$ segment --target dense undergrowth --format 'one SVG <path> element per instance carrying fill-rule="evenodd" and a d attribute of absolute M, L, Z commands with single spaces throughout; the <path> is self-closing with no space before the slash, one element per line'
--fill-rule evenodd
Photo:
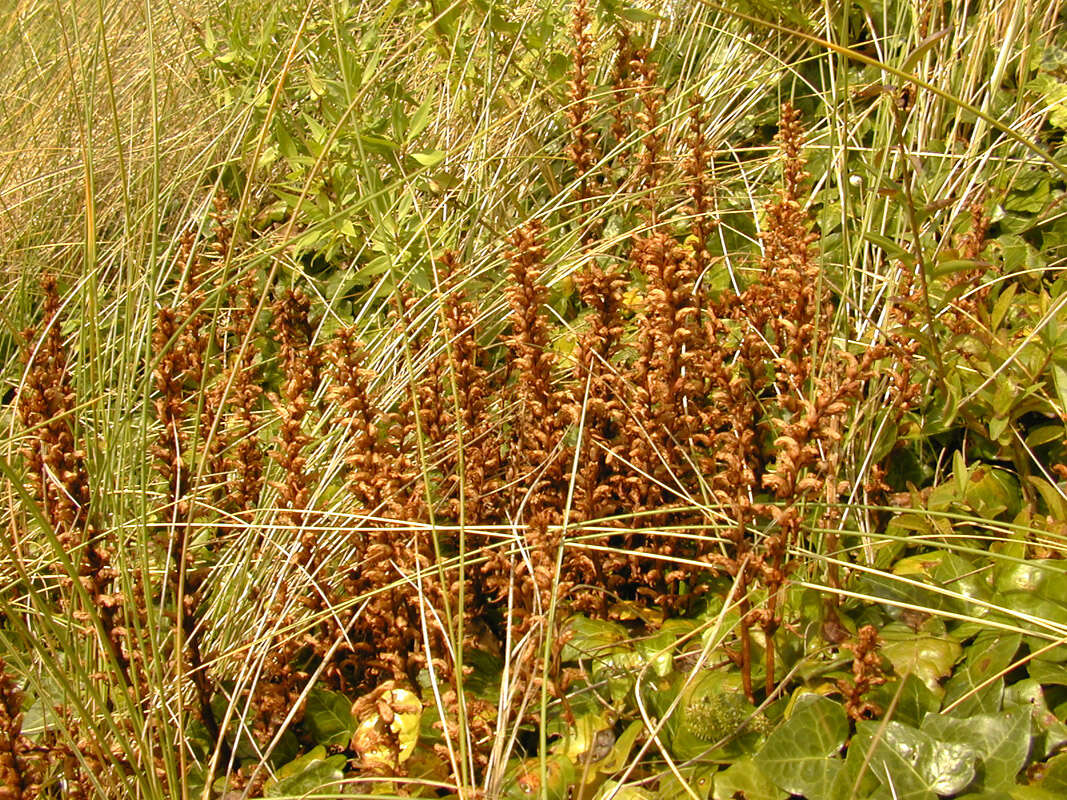
<path fill-rule="evenodd" d="M 5 495 L 0 638 L 0 797 L 143 798 L 417 796 L 589 798 L 1055 798 L 1067 789 L 1067 383 L 1064 50 L 1059 4 L 777 6 L 641 8 L 579 0 L 571 7 L 310 4 L 206 9 L 16 8 L 3 35 L 27 56 L 8 70 L 4 206 Z"/>

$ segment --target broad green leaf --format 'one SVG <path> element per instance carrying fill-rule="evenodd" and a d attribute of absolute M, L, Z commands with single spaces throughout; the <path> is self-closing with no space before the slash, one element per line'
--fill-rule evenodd
<path fill-rule="evenodd" d="M 932 571 L 931 578 L 935 584 L 975 602 L 945 598 L 945 604 L 949 610 L 977 617 L 986 616 L 989 612 L 988 603 L 992 602 L 993 594 L 984 572 L 978 569 L 973 561 L 950 552 Z"/>
<path fill-rule="evenodd" d="M 789 795 L 777 787 L 757 765 L 751 757 L 745 757 L 735 762 L 725 770 L 716 774 L 714 779 L 713 800 L 731 800 L 739 796 L 749 800 L 783 800 Z"/>
<path fill-rule="evenodd" d="M 409 142 L 419 135 L 426 127 L 430 118 L 430 113 L 433 107 L 433 97 L 431 96 L 426 98 L 412 116 L 408 127 L 407 138 Z"/>
<path fill-rule="evenodd" d="M 603 773 L 610 774 L 622 769 L 629 761 L 629 755 L 638 736 L 644 729 L 644 723 L 639 720 L 634 720 L 616 740 L 610 755 L 597 765 L 597 769 Z"/>
<path fill-rule="evenodd" d="M 629 784 L 620 784 L 616 781 L 608 780 L 603 783 L 597 792 L 593 797 L 593 800 L 605 800 L 605 798 L 611 797 L 615 800 L 653 800 L 654 796 L 652 793 L 643 788 Z"/>
<path fill-rule="evenodd" d="M 278 770 L 272 780 L 264 788 L 264 797 L 300 797 L 337 783 L 343 779 L 343 768 L 347 760 L 343 754 L 326 758 L 325 747 L 319 746 L 306 754 L 285 765 Z"/>
<path fill-rule="evenodd" d="M 435 150 L 425 153 L 412 153 L 412 158 L 424 167 L 433 167 L 440 163 L 445 157 L 445 151 Z"/>
<path fill-rule="evenodd" d="M 601 658 L 612 652 L 619 652 L 631 638 L 629 633 L 621 624 L 608 620 L 593 620 L 580 613 L 570 617 L 565 623 L 563 632 L 564 644 L 561 653 L 561 660 L 565 662 L 573 662 L 580 659 Z"/>
<path fill-rule="evenodd" d="M 659 19 L 658 15 L 646 10 L 634 7 L 620 8 L 619 15 L 628 21 L 638 23 L 653 21 Z"/>
<path fill-rule="evenodd" d="M 1067 665 L 1048 661 L 1042 658 L 1034 658 L 1029 665 L 1029 671 L 1030 677 L 1040 684 L 1051 684 L 1067 686 Z"/>
<path fill-rule="evenodd" d="M 914 255 L 906 249 L 902 247 L 896 242 L 886 237 L 870 232 L 865 232 L 863 238 L 867 241 L 883 250 L 891 259 L 899 260 L 909 266 L 913 265 L 915 261 Z"/>
<path fill-rule="evenodd" d="M 1000 711 L 1004 679 L 994 677 L 1006 669 L 1011 662 L 1021 643 L 1021 635 L 986 630 L 981 632 L 967 649 L 965 660 L 957 669 L 946 685 L 943 708 L 960 703 L 948 713 L 958 717 L 968 717 L 981 713 Z"/>
<path fill-rule="evenodd" d="M 942 595 L 914 582 L 906 582 L 891 575 L 881 575 L 865 574 L 856 581 L 857 590 L 876 598 L 886 600 L 886 612 L 898 619 L 903 613 L 902 605 L 918 606 L 922 608 L 941 609 L 946 602 L 946 598 Z M 935 520 L 929 521 L 936 525 Z"/>
<path fill-rule="evenodd" d="M 979 785 L 986 790 L 1005 789 L 1015 784 L 1015 778 L 1025 765 L 1030 748 L 1030 714 L 1022 708 L 996 714 L 985 714 L 962 718 L 930 714 L 923 720 L 921 730 L 940 742 L 955 742 L 969 746 L 976 752 L 980 761 L 978 772 Z"/>
<path fill-rule="evenodd" d="M 1067 796 L 1067 752 L 1051 758 L 1045 765 L 1039 785 L 1046 790 L 1060 793 L 1060 797 Z"/>
<path fill-rule="evenodd" d="M 1036 734 L 1033 739 L 1031 750 L 1034 757 L 1046 757 L 1060 749 L 1067 741 L 1067 726 L 1058 715 L 1049 709 L 1041 683 L 1034 677 L 1034 668 L 1038 662 L 1034 661 L 1031 665 L 1031 678 L 1015 682 L 1005 690 L 1004 704 L 1007 709 L 1021 709 L 1029 713 L 1032 723 L 1032 733 Z"/>
<path fill-rule="evenodd" d="M 574 719 L 573 725 L 564 724 L 558 725 L 560 737 L 551 744 L 551 752 L 564 755 L 581 766 L 587 759 L 591 765 L 611 756 L 615 742 L 612 723 L 614 714 L 609 710 L 598 707 L 584 713 L 578 713 L 572 708 Z"/>
<path fill-rule="evenodd" d="M 309 693 L 305 709 L 304 721 L 315 742 L 320 745 L 348 744 L 356 724 L 351 712 L 352 701 L 339 693 L 323 689 L 314 689 Z"/>
<path fill-rule="evenodd" d="M 753 760 L 756 766 L 779 787 L 789 793 L 803 795 L 811 800 L 828 797 L 833 782 L 842 765 L 842 761 L 837 756 L 849 733 L 848 719 L 841 705 L 819 695 L 807 693 L 797 697 L 791 716 L 771 733 L 762 749 Z"/>
<path fill-rule="evenodd" d="M 962 650 L 958 642 L 947 636 L 934 636 L 915 632 L 901 623 L 893 623 L 884 627 L 880 633 L 885 643 L 879 652 L 893 665 L 894 672 L 900 676 L 915 675 L 935 694 L 941 694 L 940 680 L 949 675 Z"/>
<path fill-rule="evenodd" d="M 1063 562 L 1046 559 L 1033 559 L 1023 562 L 1002 562 L 995 572 L 995 588 L 998 593 L 1023 592 L 1033 593 L 1058 600 L 1064 597 L 1062 590 L 1067 588 L 1067 578 L 1064 574 Z"/>
<path fill-rule="evenodd" d="M 892 719 L 917 728 L 927 713 L 937 711 L 941 705 L 940 695 L 934 692 L 915 674 L 909 674 L 901 680 L 888 681 L 869 693 L 867 699 L 877 704 L 887 716 L 892 708 Z"/>
<path fill-rule="evenodd" d="M 888 796 L 901 800 L 934 800 L 936 796 L 956 794 L 968 786 L 975 777 L 975 751 L 966 744 L 938 742 L 924 732 L 898 722 L 860 722 L 850 746 L 869 757 L 869 768 L 873 776 L 883 783 L 883 792 L 878 796 Z"/>
<path fill-rule="evenodd" d="M 532 797 L 542 797 L 548 800 L 564 800 L 577 779 L 577 771 L 575 765 L 567 757 L 560 755 L 550 755 L 544 760 L 544 783 L 542 787 L 542 763 L 540 759 L 532 758 L 515 761 L 509 769 L 504 785 L 504 795 L 515 800 L 525 800 Z"/>
<path fill-rule="evenodd" d="M 690 792 L 694 793 L 703 800 L 710 798 L 718 767 L 714 765 L 700 765 L 698 766 L 679 766 L 679 772 L 686 785 L 680 782 L 677 776 L 670 772 L 660 779 L 656 795 L 657 800 L 691 800 Z"/>
<path fill-rule="evenodd" d="M 1051 623 L 1061 628 L 1067 627 L 1067 606 L 1044 595 L 1056 593 L 1060 583 L 1058 575 L 1057 580 L 1044 588 L 1041 593 L 1027 592 L 1013 592 L 998 596 L 998 604 L 1015 613 L 995 612 L 991 616 L 1043 633 L 1043 636 L 1027 636 L 1024 640 L 1031 650 L 1035 651 L 1046 646 L 1049 642 L 1048 636 L 1050 632 L 1043 623 Z M 1057 647 L 1043 653 L 1042 658 L 1049 661 L 1067 661 L 1067 647 Z M 1021 620 L 1018 615 L 1024 615 L 1034 620 Z M 1061 597 L 1067 598 L 1067 587 L 1063 587 L 1065 592 Z"/>

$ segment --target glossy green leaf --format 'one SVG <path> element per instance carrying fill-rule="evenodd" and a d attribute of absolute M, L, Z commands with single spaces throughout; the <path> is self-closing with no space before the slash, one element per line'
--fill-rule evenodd
<path fill-rule="evenodd" d="M 312 737 L 317 744 L 325 745 L 348 744 L 356 725 L 351 712 L 352 701 L 339 693 L 323 689 L 314 689 L 309 693 L 305 708 L 304 720 Z"/>
<path fill-rule="evenodd" d="M 958 717 L 968 717 L 981 713 L 988 713 L 1000 710 L 1004 680 L 995 677 L 1009 666 L 1021 643 L 1021 635 L 988 630 L 981 632 L 967 649 L 965 660 L 957 669 L 945 687 L 944 708 L 957 704 L 949 713 Z"/>
<path fill-rule="evenodd" d="M 608 780 L 603 783 L 597 792 L 593 797 L 593 800 L 604 800 L 610 796 L 615 800 L 652 800 L 655 796 L 650 792 L 643 788 L 629 784 L 620 784 L 615 781 Z"/>
<path fill-rule="evenodd" d="M 424 153 L 412 153 L 412 158 L 424 167 L 431 167 L 435 166 L 443 161 L 446 155 L 444 151 L 435 150 Z"/>
<path fill-rule="evenodd" d="M 884 714 L 889 715 L 892 710 L 891 718 L 917 728 L 927 713 L 936 712 L 940 707 L 941 701 L 940 694 L 933 692 L 916 674 L 910 674 L 902 679 L 888 681 L 868 693 L 867 699 L 878 705 Z"/>
<path fill-rule="evenodd" d="M 1046 763 L 1041 774 L 1040 786 L 1048 791 L 1060 793 L 1060 797 L 1067 796 L 1067 753 L 1063 753 L 1052 758 Z"/>
<path fill-rule="evenodd" d="M 572 662 L 580 659 L 601 658 L 612 652 L 619 652 L 624 642 L 628 642 L 631 637 L 623 626 L 609 620 L 593 620 L 579 613 L 570 617 L 565 624 L 563 633 L 564 643 L 561 653 L 561 659 L 565 662 Z"/>
<path fill-rule="evenodd" d="M 923 720 L 921 730 L 942 743 L 954 742 L 969 746 L 976 752 L 980 761 L 978 768 L 978 783 L 984 790 L 995 790 L 1004 789 L 1015 784 L 1015 778 L 1025 765 L 1030 748 L 1030 714 L 1021 708 L 997 714 L 985 714 L 962 718 L 931 714 Z"/>
<path fill-rule="evenodd" d="M 326 757 L 325 747 L 320 746 L 280 768 L 275 775 L 273 780 L 265 786 L 263 797 L 300 797 L 339 783 L 343 778 L 343 768 L 347 760 L 344 755 Z"/>
<path fill-rule="evenodd" d="M 960 792 L 970 784 L 975 776 L 976 755 L 974 749 L 964 744 L 939 742 L 924 732 L 898 722 L 861 722 L 857 724 L 857 732 L 850 745 L 868 757 L 870 773 L 881 782 L 885 791 L 898 800 L 934 800 L 939 795 L 951 795 Z"/>
<path fill-rule="evenodd" d="M 725 770 L 716 774 L 714 779 L 713 800 L 732 800 L 739 796 L 749 800 L 784 800 L 789 794 L 777 787 L 757 765 L 751 757 L 745 757 L 736 761 Z"/>
<path fill-rule="evenodd" d="M 995 589 L 998 593 L 1025 592 L 1048 596 L 1049 590 L 1061 590 L 1067 587 L 1067 578 L 1064 574 L 1063 562 L 1033 559 L 1028 561 L 1014 562 L 1003 561 L 995 571 Z M 1059 598 L 1064 596 L 1060 591 Z"/>
<path fill-rule="evenodd" d="M 1049 709 L 1041 683 L 1033 677 L 1013 683 L 1005 690 L 1004 704 L 1007 709 L 1021 709 L 1027 712 L 1031 718 L 1033 738 L 1031 748 L 1032 757 L 1046 757 L 1060 749 L 1067 741 L 1067 726 L 1058 715 Z M 1031 661 L 1031 675 L 1033 676 L 1035 663 Z"/>
<path fill-rule="evenodd" d="M 962 652 L 960 644 L 950 637 L 929 635 L 913 631 L 907 626 L 900 623 L 894 623 L 883 628 L 880 634 L 885 643 L 879 652 L 892 664 L 894 672 L 899 676 L 916 675 L 931 691 L 939 694 L 941 690 L 940 681 L 952 672 L 953 666 Z"/>
<path fill-rule="evenodd" d="M 504 792 L 505 796 L 517 800 L 526 800 L 531 797 L 542 797 L 548 800 L 564 800 L 577 779 L 577 769 L 570 759 L 561 755 L 551 755 L 545 759 L 542 773 L 542 760 L 535 758 L 522 759 L 513 763 L 505 779 Z"/>
<path fill-rule="evenodd" d="M 841 705 L 819 695 L 808 693 L 797 697 L 791 716 L 771 733 L 762 749 L 754 759 L 756 766 L 776 785 L 787 792 L 806 796 L 810 800 L 818 800 L 829 795 L 832 784 L 842 765 L 842 761 L 837 756 L 849 733 L 848 719 Z"/>
<path fill-rule="evenodd" d="M 717 769 L 716 765 L 679 766 L 678 770 L 681 775 L 684 785 L 673 772 L 669 772 L 660 779 L 656 795 L 657 800 L 691 800 L 690 792 L 695 793 L 700 800 L 708 800 L 711 796 Z"/>

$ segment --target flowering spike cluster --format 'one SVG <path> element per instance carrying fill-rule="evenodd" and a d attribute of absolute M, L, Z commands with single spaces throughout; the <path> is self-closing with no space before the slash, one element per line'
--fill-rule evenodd
<path fill-rule="evenodd" d="M 19 415 L 30 436 L 22 450 L 36 497 L 60 544 L 73 561 L 79 581 L 87 593 L 106 638 L 105 647 L 129 684 L 130 653 L 123 645 L 127 631 L 123 624 L 123 597 L 112 590 L 116 574 L 105 538 L 90 525 L 89 514 L 91 496 L 85 451 L 77 446 L 74 433 L 77 399 L 70 379 L 67 354 L 61 332 L 60 300 L 54 276 L 47 275 L 41 280 L 44 294 L 43 335 L 39 341 L 33 328 L 25 331 L 27 372 L 24 386 L 18 400 Z M 76 618 L 86 622 L 90 617 L 89 610 L 75 611 Z"/>
<path fill-rule="evenodd" d="M 645 207 L 652 225 L 656 223 L 658 203 L 657 191 L 660 173 L 660 154 L 663 144 L 663 134 L 660 128 L 660 109 L 664 92 L 663 88 L 657 85 L 657 68 L 648 47 L 641 47 L 634 52 L 630 61 L 630 69 L 637 77 L 637 87 L 640 107 L 635 116 L 638 129 L 642 132 L 642 147 L 638 167 L 639 188 L 642 193 L 642 203 Z"/>
<path fill-rule="evenodd" d="M 516 374 L 516 391 L 519 408 L 511 450 L 516 454 L 509 460 L 509 482 L 513 487 L 512 512 L 526 519 L 526 546 L 528 554 L 520 566 L 525 609 L 536 614 L 547 612 L 553 585 L 559 532 L 554 528 L 562 504 L 561 483 L 563 468 L 557 447 L 560 443 L 563 399 L 553 386 L 552 373 L 554 362 L 544 305 L 547 298 L 547 288 L 539 282 L 546 252 L 543 227 L 536 220 L 516 230 L 509 239 L 511 250 L 509 258 L 512 285 L 508 292 L 512 330 L 506 342 Z"/>
<path fill-rule="evenodd" d="M 568 82 L 568 95 L 570 102 L 566 112 L 573 141 L 566 148 L 566 154 L 573 164 L 578 182 L 576 195 L 584 218 L 591 209 L 591 193 L 589 183 L 589 176 L 598 159 L 597 136 L 590 123 L 593 110 L 589 97 L 590 93 L 589 73 L 593 42 L 589 32 L 590 18 L 587 0 L 575 0 L 572 11 L 572 33 L 574 41 L 571 78 Z M 592 237 L 592 231 L 587 231 L 583 238 L 588 239 Z"/>
<path fill-rule="evenodd" d="M 311 440 L 304 427 L 311 408 L 311 396 L 319 382 L 319 351 L 313 340 L 313 330 L 309 317 L 310 299 L 300 290 L 288 290 L 274 304 L 274 332 L 278 341 L 284 376 L 280 395 L 273 396 L 271 400 L 281 419 L 276 445 L 271 455 L 283 470 L 283 480 L 272 482 L 272 486 L 276 489 L 288 524 L 294 528 L 302 528 L 299 562 L 308 565 L 317 537 L 302 514 L 309 506 L 312 478 L 307 471 L 305 449 Z"/>
<path fill-rule="evenodd" d="M 232 446 L 224 463 L 228 474 L 227 495 L 230 508 L 238 515 L 249 516 L 257 504 L 263 485 L 263 454 L 259 443 L 257 414 L 263 392 L 259 378 L 258 352 L 250 340 L 244 347 L 246 339 L 255 327 L 257 302 L 254 271 L 248 270 L 239 282 L 230 289 L 230 296 L 233 307 L 227 332 L 233 352 L 230 368 L 232 377 L 231 399 L 225 439 Z"/>
<path fill-rule="evenodd" d="M 18 691 L 2 660 L 0 660 L 0 800 L 30 800 L 39 796 L 43 777 L 42 772 L 41 753 L 37 752 L 32 742 L 22 734 L 22 693 Z"/>
<path fill-rule="evenodd" d="M 362 730 L 352 744 L 368 774 L 401 774 L 400 741 L 386 719 L 412 709 L 407 692 L 430 667 L 442 686 L 440 730 L 459 736 L 464 708 L 477 770 L 486 767 L 494 712 L 517 713 L 545 673 L 556 693 L 568 679 L 555 668 L 562 641 L 543 649 L 552 605 L 623 618 L 654 604 L 668 614 L 688 608 L 723 573 L 735 580 L 740 623 L 729 653 L 741 667 L 744 690 L 752 699 L 755 641 L 764 655 L 765 692 L 774 691 L 777 639 L 786 620 L 782 603 L 797 549 L 815 524 L 834 529 L 850 470 L 842 434 L 883 360 L 896 355 L 897 371 L 884 378 L 897 404 L 915 401 L 909 361 L 916 349 L 903 333 L 855 354 L 829 334 L 837 300 L 821 277 L 806 199 L 802 126 L 794 108 L 783 107 L 779 135 L 783 185 L 765 209 L 760 266 L 747 286 L 732 292 L 706 289 L 715 206 L 704 103 L 691 97 L 685 159 L 667 165 L 656 67 L 647 48 L 634 50 L 620 31 L 613 136 L 624 139 L 632 116 L 643 133 L 634 178 L 650 228 L 613 243 L 581 241 L 582 267 L 572 276 L 581 307 L 559 339 L 547 312 L 547 232 L 538 220 L 519 226 L 508 239 L 508 316 L 496 341 L 484 342 L 478 307 L 463 290 L 467 273 L 456 252 L 440 255 L 436 294 L 409 299 L 398 286 L 393 321 L 402 330 L 411 380 L 400 400 L 387 400 L 355 328 L 339 328 L 327 349 L 316 344 L 309 296 L 295 289 L 276 299 L 273 326 L 283 378 L 270 415 L 260 414 L 262 357 L 250 335 L 258 306 L 254 272 L 227 288 L 232 304 L 218 333 L 225 371 L 207 376 L 198 269 L 191 269 L 182 301 L 160 310 L 154 332 L 156 409 L 163 432 L 153 445 L 173 513 L 191 521 L 189 437 L 211 423 L 221 444 L 203 455 L 211 472 L 228 476 L 223 510 L 251 522 L 253 513 L 297 531 L 299 548 L 267 604 L 273 634 L 251 698 L 251 727 L 258 745 L 269 743 L 288 717 L 300 725 L 309 676 L 315 671 L 331 689 L 361 692 L 360 718 L 378 714 L 384 731 Z M 65 545 L 87 553 L 80 574 L 105 609 L 107 555 L 90 533 L 84 454 L 74 448 L 74 411 L 53 283 L 45 301 L 45 333 L 31 358 L 19 413 L 33 433 L 25 455 L 35 491 Z M 596 162 L 595 109 L 590 100 L 592 42 L 587 1 L 577 0 L 573 10 L 574 60 L 567 113 L 580 202 L 593 204 L 586 180 Z M 328 381 L 322 429 L 344 447 L 343 492 L 332 495 L 339 536 L 320 541 L 313 522 L 328 518 L 315 504 L 323 472 L 311 468 L 313 405 L 320 380 Z M 510 644 L 512 698 L 491 711 L 460 693 L 453 652 L 458 645 L 495 654 Z M 851 713 L 864 716 L 862 694 L 876 682 L 876 642 L 865 632 L 855 647 Z M 275 431 L 277 510 L 257 509 L 263 477 L 259 430 Z M 435 301 L 437 326 L 412 333 L 415 306 Z M 211 693 L 198 651 L 189 657 L 203 706 Z M 220 223 L 213 248 L 219 259 L 233 248 L 232 231 Z M 192 390 L 208 393 L 201 420 L 187 420 Z M 977 256 L 984 232 L 978 219 L 960 248 Z M 182 599 L 186 625 L 195 618 L 197 579 L 188 574 L 193 595 Z M 679 225 L 658 224 L 660 209 L 685 205 Z M 677 195 L 664 201 L 667 168 L 680 169 Z M 906 326 L 911 311 L 901 302 L 892 319 Z M 581 538 L 563 538 L 572 525 L 584 528 Z M 722 538 L 698 533 L 711 522 Z M 708 505 L 729 521 L 706 519 Z M 168 553 L 185 568 L 187 553 Z"/>
<path fill-rule="evenodd" d="M 691 246 L 694 275 L 698 278 L 704 275 L 710 264 L 710 258 L 707 245 L 708 237 L 716 222 L 713 217 L 713 189 L 709 173 L 713 158 L 713 152 L 706 138 L 707 120 L 703 110 L 704 100 L 697 92 L 690 97 L 690 123 L 687 141 L 689 153 L 682 165 L 685 174 L 688 202 L 685 210 L 690 216 L 690 238 L 686 240 Z M 699 292 L 695 295 L 699 303 Z"/>
<path fill-rule="evenodd" d="M 77 402 L 68 371 L 67 356 L 61 331 L 60 302 L 54 276 L 46 275 L 42 280 L 44 303 L 42 322 L 43 337 L 37 342 L 37 330 L 25 330 L 27 371 L 24 387 L 19 397 L 18 409 L 23 424 L 30 432 L 30 438 L 22 450 L 35 492 L 43 511 L 65 548 L 73 552 L 81 543 L 89 509 L 90 489 L 84 462 L 86 453 L 76 446 L 74 434 L 74 412 Z"/>
<path fill-rule="evenodd" d="M 621 26 L 616 29 L 616 43 L 612 76 L 613 80 L 612 84 L 613 104 L 611 110 L 613 121 L 611 127 L 612 136 L 617 144 L 623 142 L 629 135 L 632 129 L 632 117 L 630 111 L 633 76 L 631 64 L 632 44 L 629 32 Z"/>

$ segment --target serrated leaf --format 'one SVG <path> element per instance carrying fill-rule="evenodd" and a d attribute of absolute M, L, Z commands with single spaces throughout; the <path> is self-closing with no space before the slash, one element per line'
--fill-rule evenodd
<path fill-rule="evenodd" d="M 754 759 L 756 766 L 774 783 L 786 792 L 802 795 L 811 800 L 827 797 L 842 764 L 840 759 L 836 758 L 849 733 L 848 719 L 842 706 L 822 696 L 809 693 L 798 697 L 791 716 L 769 735 L 764 746 Z"/>

